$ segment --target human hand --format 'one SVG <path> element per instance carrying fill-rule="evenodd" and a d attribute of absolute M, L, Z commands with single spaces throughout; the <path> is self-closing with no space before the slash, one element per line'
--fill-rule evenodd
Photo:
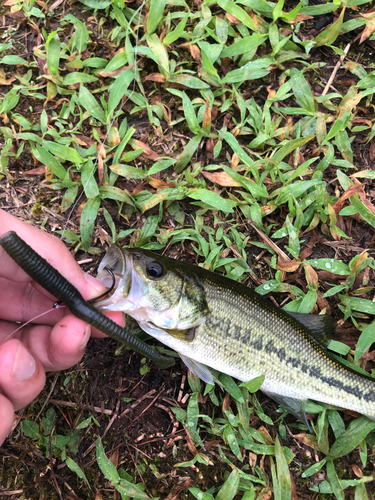
<path fill-rule="evenodd" d="M 19 326 L 19 322 L 23 323 L 31 320 L 51 309 L 56 299 L 31 279 L 8 255 L 0 246 L 0 426 L 0 446 L 6 437 L 12 425 L 15 411 L 30 403 L 43 389 L 45 382 L 45 371 L 58 371 L 72 366 L 81 359 L 92 329 L 95 336 L 104 336 L 79 319 L 72 315 L 66 307 L 55 309 L 39 318 L 12 335 Z M 105 291 L 103 285 L 93 277 L 84 273 L 63 243 L 57 238 L 15 218 L 0 209 L 0 236 L 9 230 L 13 230 L 75 286 L 86 300 L 96 297 Z M 111 318 L 120 324 L 124 322 L 122 313 L 110 313 Z"/>

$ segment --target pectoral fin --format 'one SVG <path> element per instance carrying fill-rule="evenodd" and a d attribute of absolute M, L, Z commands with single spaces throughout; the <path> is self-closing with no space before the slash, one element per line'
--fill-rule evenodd
<path fill-rule="evenodd" d="M 307 419 L 305 410 L 307 399 L 305 400 L 296 399 L 279 395 L 271 392 L 261 391 L 278 403 L 290 413 L 291 413 L 299 420 L 307 426 L 310 432 L 314 432 L 313 431 Z"/>
<path fill-rule="evenodd" d="M 194 340 L 195 334 L 195 328 L 191 328 L 189 329 L 180 330 L 178 329 L 165 329 L 166 332 L 173 337 L 177 339 L 190 342 Z"/>
<path fill-rule="evenodd" d="M 214 385 L 214 381 L 212 373 L 209 370 L 207 366 L 201 363 L 197 362 L 192 359 L 182 355 L 179 353 L 180 356 L 182 360 L 185 364 L 190 370 L 193 373 L 198 377 L 205 382 L 209 384 Z"/>

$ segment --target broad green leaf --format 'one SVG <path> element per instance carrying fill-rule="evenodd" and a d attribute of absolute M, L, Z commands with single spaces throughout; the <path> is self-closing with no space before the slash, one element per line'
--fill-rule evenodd
<path fill-rule="evenodd" d="M 28 437 L 33 438 L 40 437 L 39 426 L 36 422 L 28 420 L 24 420 L 23 422 L 22 420 L 22 432 Z"/>
<path fill-rule="evenodd" d="M 242 186 L 250 192 L 254 198 L 258 199 L 262 197 L 268 198 L 268 194 L 266 186 L 263 184 L 257 184 L 256 182 L 241 175 L 229 167 L 223 165 L 222 167 L 225 172 L 234 180 L 238 182 Z"/>
<path fill-rule="evenodd" d="M 0 64 L 9 65 L 23 65 L 27 64 L 27 61 L 20 57 L 15 55 L 7 55 L 0 59 Z"/>
<path fill-rule="evenodd" d="M 299 77 L 294 84 L 293 89 L 294 94 L 297 101 L 301 107 L 307 110 L 311 113 L 315 113 L 315 104 L 313 95 L 311 89 L 306 80 L 301 73 Z"/>
<path fill-rule="evenodd" d="M 251 167 L 254 162 L 246 153 L 243 148 L 242 148 L 238 142 L 236 137 L 234 137 L 234 135 L 227 131 L 220 131 L 220 135 L 229 145 L 237 155 L 242 162 L 249 167 Z M 227 171 L 228 175 L 232 175 L 228 172 Z"/>
<path fill-rule="evenodd" d="M 92 116 L 104 124 L 106 123 L 106 118 L 105 113 L 103 109 L 96 100 L 86 87 L 82 86 L 81 85 L 78 98 L 79 104 L 89 112 Z"/>
<path fill-rule="evenodd" d="M 365 204 L 360 200 L 359 196 L 356 192 L 351 198 L 350 196 L 350 201 L 355 210 L 356 210 L 365 221 L 373 227 L 375 228 L 375 216 Z"/>
<path fill-rule="evenodd" d="M 222 84 L 243 83 L 248 80 L 253 80 L 262 78 L 269 74 L 268 68 L 271 64 L 271 60 L 266 56 L 265 58 L 259 59 L 254 60 L 249 62 L 240 68 L 229 72 L 222 80 Z"/>
<path fill-rule="evenodd" d="M 332 490 L 333 493 L 337 500 L 344 500 L 345 496 L 342 485 L 339 479 L 335 470 L 333 461 L 332 460 L 328 460 L 326 467 L 327 473 L 327 478 L 331 486 Z"/>
<path fill-rule="evenodd" d="M 168 168 L 176 163 L 176 160 L 172 159 L 167 159 L 165 160 L 161 160 L 157 162 L 149 169 L 148 174 L 149 175 L 153 175 Z"/>
<path fill-rule="evenodd" d="M 286 156 L 298 148 L 302 147 L 303 146 L 308 142 L 314 138 L 314 136 L 306 136 L 308 137 L 303 137 L 295 139 L 289 141 L 278 150 L 272 158 L 272 161 L 276 164 L 277 164 L 283 160 Z"/>
<path fill-rule="evenodd" d="M 139 239 L 137 241 L 137 246 L 142 247 L 154 236 L 159 224 L 159 216 L 149 216 L 143 225 L 139 235 Z"/>
<path fill-rule="evenodd" d="M 193 188 L 188 191 L 189 197 L 202 202 L 210 206 L 216 210 L 220 210 L 227 213 L 233 213 L 233 204 L 231 201 L 224 198 L 214 192 L 204 188 Z"/>
<path fill-rule="evenodd" d="M 79 83 L 89 83 L 94 82 L 98 80 L 98 78 L 92 75 L 86 73 L 76 72 L 70 72 L 65 78 L 63 82 L 63 85 L 67 86 L 69 85 L 73 85 Z"/>
<path fill-rule="evenodd" d="M 366 416 L 362 416 L 351 422 L 346 431 L 339 436 L 333 444 L 329 454 L 330 458 L 335 459 L 347 455 L 358 446 L 367 435 L 375 429 L 375 422 L 370 420 Z"/>
<path fill-rule="evenodd" d="M 100 186 L 99 189 L 100 196 L 103 200 L 107 198 L 133 205 L 133 203 L 130 196 L 125 191 L 113 186 Z"/>
<path fill-rule="evenodd" d="M 256 26 L 255 26 L 254 22 L 244 9 L 232 1 L 230 0 L 218 0 L 218 5 L 224 10 L 230 14 L 234 16 L 240 21 L 247 27 L 256 33 L 258 31 Z"/>
<path fill-rule="evenodd" d="M 147 500 L 151 498 L 148 495 L 139 489 L 138 486 L 125 479 L 119 478 L 119 482 L 114 486 L 120 493 L 125 498 L 131 498 L 135 500 Z"/>
<path fill-rule="evenodd" d="M 168 82 L 182 84 L 180 85 L 184 85 L 189 88 L 196 89 L 207 89 L 211 87 L 209 85 L 198 78 L 190 75 L 184 74 L 176 74 L 168 78 Z"/>
<path fill-rule="evenodd" d="M 351 309 L 367 314 L 371 314 L 375 315 L 375 303 L 370 300 L 366 299 L 362 299 L 357 297 L 348 297 L 340 294 L 339 296 L 342 302 L 345 306 L 349 306 Z M 335 261 L 338 262 L 340 261 Z"/>
<path fill-rule="evenodd" d="M 282 12 L 282 10 L 284 6 L 284 0 L 278 0 L 278 1 L 273 10 L 273 18 L 274 24 L 280 16 Z"/>
<path fill-rule="evenodd" d="M 191 488 L 189 488 L 189 492 L 198 500 L 215 500 L 215 498 L 210 494 L 206 492 L 202 492 L 201 489 L 193 487 Z"/>
<path fill-rule="evenodd" d="M 92 9 L 105 9 L 112 4 L 112 0 L 80 0 L 81 3 Z"/>
<path fill-rule="evenodd" d="M 128 63 L 128 54 L 125 50 L 121 52 L 117 53 L 105 66 L 102 71 L 101 74 L 105 74 L 118 69 L 122 67 L 126 64 Z"/>
<path fill-rule="evenodd" d="M 34 155 L 54 173 L 54 175 L 62 180 L 64 180 L 67 174 L 67 172 L 61 163 L 51 154 L 48 151 L 38 144 L 36 146 L 36 153 L 34 149 Z"/>
<path fill-rule="evenodd" d="M 94 175 L 95 171 L 94 164 L 90 158 L 83 166 L 81 172 L 81 179 L 84 190 L 87 198 L 94 198 L 99 195 L 99 189 Z"/>
<path fill-rule="evenodd" d="M 91 488 L 91 487 L 83 471 L 75 461 L 69 457 L 67 457 L 65 461 L 66 464 L 69 468 L 71 470 L 77 474 L 80 479 L 84 480 L 89 488 Z"/>
<path fill-rule="evenodd" d="M 309 477 L 313 475 L 319 471 L 325 464 L 326 463 L 326 459 L 325 458 L 319 462 L 316 463 L 309 467 L 302 473 L 301 477 L 306 478 L 304 477 Z"/>
<path fill-rule="evenodd" d="M 215 68 L 208 57 L 203 49 L 201 49 L 201 53 L 202 61 L 204 65 L 205 68 L 210 75 L 220 80 L 219 76 Z"/>
<path fill-rule="evenodd" d="M 70 207 L 71 207 L 75 200 L 77 196 L 78 192 L 78 187 L 79 189 L 78 183 L 77 183 L 70 186 L 69 187 L 65 192 L 62 200 L 61 207 L 61 211 L 64 212 Z"/>
<path fill-rule="evenodd" d="M 69 161 L 73 163 L 79 164 L 85 161 L 84 160 L 75 149 L 55 142 L 49 141 L 44 141 L 43 146 L 51 153 L 64 161 Z"/>
<path fill-rule="evenodd" d="M 159 24 L 162 18 L 164 10 L 166 4 L 166 0 L 150 0 L 149 14 L 148 12 L 146 31 L 150 35 L 155 31 Z"/>
<path fill-rule="evenodd" d="M 284 500 L 291 499 L 291 479 L 288 464 L 285 456 L 284 451 L 280 443 L 279 437 L 277 435 L 275 442 L 275 454 L 277 469 L 277 476 L 279 487 L 279 494 L 278 498 L 275 491 L 275 500 Z"/>
<path fill-rule="evenodd" d="M 116 79 L 111 89 L 109 94 L 108 105 L 108 117 L 112 118 L 115 110 L 125 93 L 129 85 L 133 81 L 135 74 L 130 70 L 126 70 L 121 73 Z"/>
<path fill-rule="evenodd" d="M 88 200 L 83 208 L 80 221 L 80 230 L 82 238 L 82 244 L 83 248 L 87 251 L 88 250 L 90 241 L 94 228 L 95 221 L 99 210 L 101 201 L 99 196 L 95 198 Z"/>
<path fill-rule="evenodd" d="M 183 33 L 188 19 L 191 13 L 187 13 L 182 19 L 174 30 L 166 35 L 166 36 L 163 40 L 163 45 L 167 46 L 171 44 L 179 38 L 180 38 Z"/>
<path fill-rule="evenodd" d="M 265 375 L 261 375 L 253 379 L 248 382 L 244 382 L 240 384 L 240 387 L 245 387 L 250 393 L 254 393 L 258 391 L 263 383 L 265 378 Z"/>
<path fill-rule="evenodd" d="M 223 50 L 220 55 L 221 58 L 226 57 L 235 57 L 251 51 L 258 47 L 260 45 L 268 39 L 268 35 L 264 34 L 254 33 L 253 35 L 245 37 L 237 41 Z"/>
<path fill-rule="evenodd" d="M 333 44 L 337 37 L 339 36 L 346 7 L 344 6 L 337 21 L 328 28 L 315 37 L 315 42 L 317 46 L 324 46 Z M 301 12 L 305 9 L 301 9 Z"/>
<path fill-rule="evenodd" d="M 201 129 L 195 113 L 194 108 L 191 101 L 185 92 L 183 92 L 182 95 L 184 114 L 188 125 L 191 131 L 195 134 L 199 134 L 201 131 Z"/>
<path fill-rule="evenodd" d="M 375 341 L 375 322 L 373 322 L 364 329 L 361 334 L 358 340 L 355 352 L 355 361 L 358 361 Z"/>
<path fill-rule="evenodd" d="M 202 139 L 200 135 L 195 135 L 189 142 L 185 147 L 183 151 L 178 158 L 175 167 L 177 173 L 179 173 L 187 166 L 196 150 L 197 150 L 198 146 Z"/>
<path fill-rule="evenodd" d="M 231 473 L 225 482 L 216 495 L 215 500 L 232 500 L 236 495 L 238 491 L 240 479 L 240 475 L 239 471 L 236 467 Z"/>
<path fill-rule="evenodd" d="M 110 165 L 110 170 L 117 174 L 118 175 L 131 179 L 141 179 L 145 177 L 146 173 L 142 170 L 138 168 L 132 167 L 128 165 L 120 164 Z"/>
<path fill-rule="evenodd" d="M 319 269 L 331 272 L 335 274 L 342 275 L 349 275 L 350 273 L 349 267 L 344 263 L 342 261 L 329 258 L 324 258 L 320 259 L 305 260 L 304 262 L 318 269 Z"/>
<path fill-rule="evenodd" d="M 164 45 L 160 41 L 155 33 L 151 35 L 146 35 L 146 40 L 163 74 L 168 77 L 169 75 L 169 60 L 167 51 Z"/>
<path fill-rule="evenodd" d="M 224 388 L 231 396 L 234 399 L 240 403 L 245 403 L 241 390 L 233 379 L 233 378 L 226 374 L 220 372 L 219 379 Z"/>
<path fill-rule="evenodd" d="M 59 70 L 60 56 L 60 39 L 56 33 L 55 36 L 49 41 L 48 46 L 46 42 L 47 52 L 47 65 L 49 72 L 53 75 L 58 75 Z"/>

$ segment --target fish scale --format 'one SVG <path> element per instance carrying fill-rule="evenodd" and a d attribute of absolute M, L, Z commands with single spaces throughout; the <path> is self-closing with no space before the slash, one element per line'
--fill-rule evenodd
<path fill-rule="evenodd" d="M 122 288 L 131 291 L 123 296 L 114 296 L 102 302 L 100 308 L 122 310 L 135 318 L 143 329 L 163 343 L 178 352 L 189 368 L 204 380 L 211 381 L 212 376 L 205 367 L 211 367 L 245 382 L 261 375 L 266 375 L 261 390 L 270 395 L 301 401 L 312 399 L 355 411 L 375 420 L 375 380 L 350 369 L 329 356 L 322 340 L 320 329 L 313 325 L 328 324 L 326 316 L 298 315 L 298 319 L 277 307 L 246 286 L 196 266 L 164 257 L 139 249 L 118 249 L 119 257 L 123 262 L 123 272 L 131 282 Z M 157 279 L 151 279 L 147 274 L 147 265 L 155 262 L 160 264 L 162 275 Z M 184 328 L 189 327 L 189 317 L 191 317 L 190 332 L 178 326 L 180 310 L 184 311 Z M 170 295 L 176 296 L 176 290 L 190 290 L 182 293 L 171 309 Z M 169 330 L 162 326 L 165 316 L 169 317 L 174 329 Z M 132 291 L 141 289 L 143 293 L 142 298 Z M 142 304 L 137 310 L 137 303 Z"/>

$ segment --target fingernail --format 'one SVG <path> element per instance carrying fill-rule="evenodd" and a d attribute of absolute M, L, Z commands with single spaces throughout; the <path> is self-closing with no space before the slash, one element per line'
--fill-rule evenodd
<path fill-rule="evenodd" d="M 17 349 L 15 356 L 12 375 L 21 382 L 28 379 L 34 374 L 36 367 L 35 360 L 31 354 L 21 345 Z"/>
<path fill-rule="evenodd" d="M 90 325 L 86 325 L 86 327 L 84 335 L 78 347 L 79 350 L 82 350 L 86 348 L 86 346 L 91 334 L 91 327 Z"/>
<path fill-rule="evenodd" d="M 84 276 L 85 279 L 89 284 L 92 287 L 100 294 L 101 294 L 105 288 L 101 282 L 91 275 L 87 273 L 85 273 Z"/>

